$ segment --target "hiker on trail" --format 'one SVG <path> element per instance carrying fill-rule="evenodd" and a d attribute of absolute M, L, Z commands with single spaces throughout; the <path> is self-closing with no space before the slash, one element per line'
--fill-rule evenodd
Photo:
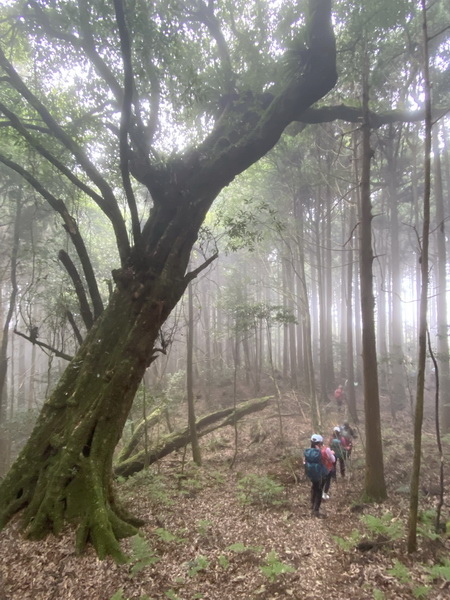
<path fill-rule="evenodd" d="M 322 499 L 327 500 L 330 498 L 330 495 L 328 494 L 332 479 L 335 478 L 336 472 L 336 458 L 334 452 L 327 446 L 322 443 L 321 447 L 322 461 L 327 471 L 323 488 L 322 495 Z"/>
<path fill-rule="evenodd" d="M 336 390 L 334 392 L 334 396 L 337 404 L 338 412 L 340 413 L 343 405 L 346 400 L 346 395 L 344 391 L 343 385 L 340 384 Z"/>
<path fill-rule="evenodd" d="M 348 422 L 344 422 L 340 429 L 342 443 L 344 450 L 344 460 L 347 460 L 351 456 L 353 445 L 353 441 L 357 436 L 355 432 Z"/>
<path fill-rule="evenodd" d="M 346 446 L 346 441 L 341 435 L 341 428 L 338 426 L 334 426 L 333 433 L 330 439 L 330 448 L 336 457 L 336 461 L 334 465 L 334 475 L 332 475 L 332 478 L 336 478 L 337 474 L 337 464 L 339 464 L 339 468 L 341 476 L 345 478 L 345 451 L 344 446 Z"/>
<path fill-rule="evenodd" d="M 320 508 L 322 500 L 323 489 L 327 479 L 329 472 L 323 460 L 323 455 L 321 450 L 323 446 L 323 436 L 314 433 L 311 437 L 311 444 L 310 448 L 305 449 L 304 454 L 305 473 L 311 481 L 312 485 L 311 490 L 311 505 L 312 515 L 319 518 L 325 518 L 324 514 L 320 512 Z"/>

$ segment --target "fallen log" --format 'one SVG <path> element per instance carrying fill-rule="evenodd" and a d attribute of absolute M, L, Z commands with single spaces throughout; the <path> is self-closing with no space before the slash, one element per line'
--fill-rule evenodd
<path fill-rule="evenodd" d="M 146 431 L 156 425 L 160 420 L 165 408 L 159 407 L 152 412 L 146 419 L 142 419 L 137 425 L 130 439 L 124 448 L 120 452 L 117 459 L 117 463 L 121 463 L 130 457 L 144 436 Z"/>
<path fill-rule="evenodd" d="M 141 450 L 132 456 L 115 464 L 114 473 L 117 476 L 127 477 L 139 471 L 171 453 L 184 447 L 190 442 L 189 428 L 187 427 L 182 430 L 168 434 L 159 439 L 157 443 L 146 450 Z M 197 419 L 196 425 L 198 437 L 202 437 L 220 428 L 231 425 L 248 415 L 265 409 L 273 398 L 273 396 L 269 396 L 244 402 L 234 407 L 223 409 Z"/>

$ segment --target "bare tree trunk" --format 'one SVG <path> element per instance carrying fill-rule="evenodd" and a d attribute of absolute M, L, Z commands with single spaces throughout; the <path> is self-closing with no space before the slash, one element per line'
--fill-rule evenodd
<path fill-rule="evenodd" d="M 423 223 L 420 261 L 421 269 L 421 285 L 419 331 L 419 348 L 416 401 L 414 420 L 414 451 L 410 490 L 410 510 L 409 515 L 407 548 L 409 553 L 415 552 L 417 548 L 417 527 L 422 440 L 422 432 L 425 378 L 427 334 L 428 282 L 430 210 L 431 180 L 431 147 L 432 129 L 431 106 L 431 91 L 429 73 L 428 36 L 426 6 L 426 0 L 421 0 L 423 23 L 423 44 L 425 111 L 424 174 Z"/>
<path fill-rule="evenodd" d="M 357 425 L 359 421 L 356 404 L 355 385 L 354 353 L 353 334 L 354 336 L 353 294 L 354 251 L 353 246 L 354 230 L 356 223 L 356 203 L 351 204 L 349 219 L 350 227 L 350 233 L 348 243 L 349 250 L 346 255 L 347 261 L 347 288 L 346 292 L 347 322 L 346 347 L 346 358 L 348 382 L 346 393 L 349 413 L 352 420 Z"/>
<path fill-rule="evenodd" d="M 441 424 L 443 433 L 450 433 L 450 374 L 447 305 L 447 284 L 446 269 L 447 265 L 446 238 L 446 217 L 444 207 L 444 198 L 440 152 L 437 132 L 433 139 L 434 173 L 434 186 L 436 206 L 437 265 L 437 282 L 436 301 L 437 323 L 437 341 L 440 383 L 440 398 Z"/>
<path fill-rule="evenodd" d="M 322 252 L 323 241 L 321 238 L 321 229 L 320 225 L 323 218 L 320 194 L 321 192 L 320 187 L 317 191 L 316 204 L 316 218 L 314 223 L 316 268 L 317 276 L 317 284 L 318 306 L 319 310 L 318 317 L 319 359 L 320 400 L 323 404 L 328 402 L 328 383 L 326 370 L 327 364 L 327 357 L 329 341 L 327 339 L 326 318 L 327 312 L 326 308 L 325 287 L 325 274 L 323 265 Z"/>
<path fill-rule="evenodd" d="M 188 322 L 187 345 L 186 378 L 188 413 L 188 419 L 193 461 L 198 465 L 196 466 L 201 466 L 201 454 L 197 436 L 196 423 L 194 400 L 194 376 L 193 367 L 194 345 L 194 320 L 193 301 L 192 282 L 188 287 Z"/>
<path fill-rule="evenodd" d="M 391 402 L 393 417 L 398 410 L 402 410 L 406 404 L 404 377 L 403 330 L 403 321 L 401 297 L 402 293 L 401 286 L 399 228 L 398 205 L 396 187 L 396 171 L 397 157 L 393 147 L 393 132 L 391 128 L 387 151 L 388 190 L 390 205 L 391 250 L 390 255 L 392 290 L 392 310 L 390 324 L 391 337 L 390 344 L 391 384 Z"/>
<path fill-rule="evenodd" d="M 14 223 L 13 241 L 11 249 L 10 270 L 11 291 L 9 298 L 8 310 L 4 320 L 3 325 L 0 348 L 0 425 L 5 422 L 7 415 L 7 382 L 8 360 L 8 351 L 9 331 L 11 322 L 14 312 L 18 288 L 16 275 L 17 265 L 17 260 L 20 238 L 21 202 L 21 198 L 17 196 L 16 203 L 16 211 Z"/>
<path fill-rule="evenodd" d="M 289 343 L 290 382 L 292 388 L 296 389 L 298 386 L 297 361 L 296 334 L 296 324 L 291 322 L 287 324 L 287 332 Z M 287 296 L 287 308 L 290 314 L 294 315 L 295 280 L 292 264 L 293 256 L 286 262 Z"/>
<path fill-rule="evenodd" d="M 325 195 L 325 211 L 324 236 L 325 240 L 324 261 L 324 276 L 325 312 L 324 316 L 325 322 L 325 338 L 326 342 L 325 357 L 325 380 L 326 392 L 334 390 L 334 370 L 332 314 L 333 310 L 333 279 L 332 275 L 333 271 L 332 240 L 332 191 L 330 183 L 332 179 L 331 173 L 332 169 L 332 157 L 331 153 L 327 153 L 326 165 L 327 169 L 327 175 Z"/>
<path fill-rule="evenodd" d="M 372 151 L 370 144 L 369 103 L 369 66 L 365 64 L 363 70 L 363 106 L 364 118 L 362 128 L 362 159 L 361 182 L 360 215 L 360 273 L 363 359 L 366 451 L 365 495 L 368 500 L 380 502 L 384 500 L 387 496 L 384 474 L 380 413 L 377 360 L 374 315 L 373 270 L 373 257 L 371 223 L 372 223 L 370 185 L 370 166 Z M 367 61 L 367 50 L 365 54 Z"/>

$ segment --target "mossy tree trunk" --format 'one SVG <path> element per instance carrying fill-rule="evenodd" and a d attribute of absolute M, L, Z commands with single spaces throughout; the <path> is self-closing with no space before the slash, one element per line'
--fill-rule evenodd
<path fill-rule="evenodd" d="M 161 275 L 149 285 L 145 295 L 139 295 L 143 284 L 138 276 L 119 284 L 107 309 L 91 330 L 79 352 L 67 368 L 57 388 L 45 404 L 31 437 L 2 484 L 2 498 L 0 508 L 0 525 L 4 524 L 18 509 L 25 508 L 22 521 L 29 537 L 40 538 L 50 530 L 58 534 L 66 520 L 78 522 L 77 547 L 81 550 L 88 539 L 94 544 L 100 557 L 110 554 L 118 558 L 122 556 L 116 539 L 134 533 L 133 521 L 122 515 L 113 498 L 110 485 L 113 452 L 120 437 L 136 391 L 147 367 L 154 356 L 154 343 L 161 325 L 184 290 L 184 284 L 177 286 L 176 282 Z"/>

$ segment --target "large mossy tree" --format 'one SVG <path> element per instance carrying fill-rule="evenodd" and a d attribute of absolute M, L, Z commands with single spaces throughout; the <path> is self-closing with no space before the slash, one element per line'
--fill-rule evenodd
<path fill-rule="evenodd" d="M 68 521 L 76 525 L 78 550 L 90 540 L 99 555 L 122 559 L 119 538 L 135 533 L 137 523 L 117 506 L 111 486 L 113 453 L 144 372 L 155 357 L 159 331 L 189 283 L 213 256 L 194 272 L 187 272 L 190 254 L 207 211 L 221 190 L 274 146 L 287 126 L 336 85 L 336 48 L 331 22 L 331 0 L 308 0 L 306 23 L 295 1 L 276 23 L 270 10 L 264 15 L 259 1 L 252 25 L 246 3 L 172 2 L 65 0 L 50 2 L 31 0 L 4 9 L 0 55 L 2 96 L 0 102 L 4 134 L 0 160 L 23 177 L 58 215 L 74 247 L 88 294 L 77 290 L 85 308 L 83 318 L 88 330 L 83 343 L 43 407 L 31 437 L 0 486 L 0 526 L 21 510 L 24 530 L 33 539 L 59 532 Z M 83 237 L 63 190 L 73 188 L 73 193 L 95 203 L 112 225 L 121 263 L 113 272 L 115 288 L 105 309 Z M 179 152 L 165 152 L 164 140 L 189 113 L 194 126 L 172 139 L 174 146 L 183 138 L 197 141 Z M 139 186 L 151 196 L 151 207 L 146 215 L 139 200 Z M 282 61 L 275 58 L 290 39 L 291 47 Z M 25 162 L 33 152 L 33 162 Z"/>

